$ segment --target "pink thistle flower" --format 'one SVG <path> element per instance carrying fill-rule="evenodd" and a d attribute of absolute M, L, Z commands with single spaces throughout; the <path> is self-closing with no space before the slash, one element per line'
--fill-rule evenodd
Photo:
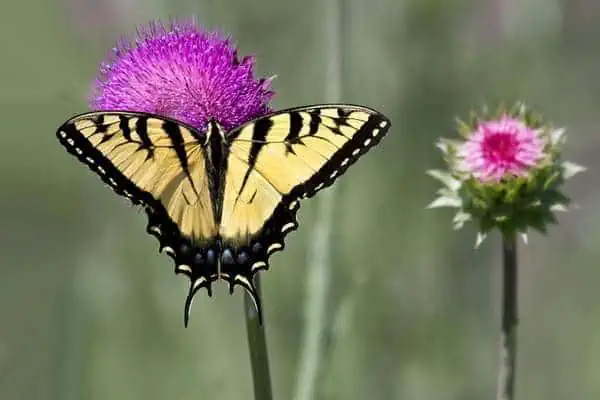
<path fill-rule="evenodd" d="M 134 44 L 127 40 L 120 40 L 107 61 L 102 63 L 99 76 L 94 84 L 90 98 L 90 108 L 99 111 L 132 111 L 152 113 L 178 120 L 200 130 L 205 129 L 209 120 L 213 117 L 227 130 L 271 111 L 268 104 L 274 93 L 270 89 L 270 80 L 253 78 L 254 59 L 250 56 L 239 60 L 235 49 L 227 38 L 223 38 L 215 33 L 208 33 L 197 27 L 193 21 L 185 21 L 165 26 L 158 22 L 154 22 L 140 29 Z"/>
<path fill-rule="evenodd" d="M 471 220 L 479 225 L 476 247 L 480 245 L 490 231 L 498 228 L 506 238 L 520 234 L 525 242 L 530 229 L 545 233 L 549 225 L 557 222 L 555 212 L 567 210 L 571 200 L 560 190 L 564 182 L 586 168 L 563 160 L 562 154 L 566 138 L 565 130 L 545 123 L 542 117 L 519 102 L 508 110 L 503 104 L 491 115 L 486 107 L 481 114 L 472 113 L 469 123 L 458 119 L 457 128 L 464 141 L 445 139 L 438 140 L 437 147 L 443 152 L 447 170 L 429 170 L 428 174 L 443 184 L 436 197 L 427 208 L 447 207 L 457 209 L 452 222 L 455 229 L 460 229 Z"/>
<path fill-rule="evenodd" d="M 497 182 L 508 176 L 526 176 L 531 169 L 537 166 L 544 157 L 544 143 L 539 136 L 539 132 L 529 127 L 520 120 L 506 116 L 496 120 L 485 121 L 479 123 L 476 131 L 471 134 L 465 143 L 459 147 L 457 155 L 460 159 L 459 169 L 468 173 L 483 182 Z"/>

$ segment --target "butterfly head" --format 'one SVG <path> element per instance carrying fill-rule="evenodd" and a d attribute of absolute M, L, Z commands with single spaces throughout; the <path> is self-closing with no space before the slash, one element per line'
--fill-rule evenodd
<path fill-rule="evenodd" d="M 206 135 L 205 146 L 209 146 L 211 142 L 217 143 L 221 143 L 225 141 L 225 131 L 223 127 L 215 118 L 211 118 L 208 122 L 206 131 Z"/>

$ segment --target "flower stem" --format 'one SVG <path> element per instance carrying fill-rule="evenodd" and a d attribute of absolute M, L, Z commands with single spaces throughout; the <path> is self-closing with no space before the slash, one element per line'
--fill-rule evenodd
<path fill-rule="evenodd" d="M 502 321 L 500 351 L 500 362 L 498 378 L 498 383 L 497 400 L 514 400 L 515 373 L 517 349 L 517 336 L 516 338 L 518 319 L 518 305 L 517 300 L 518 296 L 517 251 L 516 234 L 503 234 L 503 298 Z"/>
<path fill-rule="evenodd" d="M 248 342 L 253 380 L 255 400 L 272 400 L 272 393 L 268 355 L 264 323 L 264 311 L 262 325 L 252 299 L 248 293 L 244 293 L 244 311 L 246 323 Z M 260 285 L 260 275 L 255 275 L 254 282 L 259 299 L 261 294 Z"/>

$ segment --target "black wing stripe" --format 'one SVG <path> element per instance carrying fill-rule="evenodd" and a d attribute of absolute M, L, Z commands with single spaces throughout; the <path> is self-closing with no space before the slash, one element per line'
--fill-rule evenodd
<path fill-rule="evenodd" d="M 189 161 L 185 150 L 183 137 L 179 126 L 172 122 L 168 121 L 164 121 L 162 127 L 162 128 L 166 133 L 171 141 L 174 151 L 175 151 L 181 167 L 188 177 L 190 176 L 189 169 Z"/>
<path fill-rule="evenodd" d="M 136 122 L 136 132 L 142 141 L 141 148 L 147 149 L 148 153 L 147 158 L 154 158 L 154 153 L 153 144 L 148 134 L 147 121 L 147 117 L 139 117 Z"/>
<path fill-rule="evenodd" d="M 310 112 L 309 114 L 310 116 L 309 131 L 308 135 L 313 135 L 318 131 L 322 121 L 321 117 L 318 112 Z"/>
<path fill-rule="evenodd" d="M 346 111 L 342 108 L 338 108 L 337 111 L 338 118 L 340 121 L 344 121 L 348 118 L 349 114 L 350 113 Z"/>
<path fill-rule="evenodd" d="M 247 162 L 249 166 L 244 176 L 239 192 L 242 193 L 251 173 L 254 169 L 258 155 L 267 142 L 265 141 L 273 124 L 273 120 L 267 118 L 257 121 L 253 128 L 252 138 L 253 140 L 250 150 Z"/>
<path fill-rule="evenodd" d="M 123 132 L 123 136 L 129 141 L 132 141 L 131 132 L 131 131 L 129 127 L 129 119 L 122 115 L 119 115 L 119 129 Z"/>
<path fill-rule="evenodd" d="M 252 139 L 256 141 L 252 144 L 249 155 L 249 164 L 254 167 L 257 157 L 264 145 L 273 124 L 272 120 L 267 118 L 262 120 L 257 121 L 253 128 Z"/>
<path fill-rule="evenodd" d="M 291 112 L 289 116 L 290 120 L 290 125 L 289 132 L 285 139 L 286 142 L 294 143 L 299 136 L 301 130 L 303 121 L 301 114 L 298 112 Z"/>
<path fill-rule="evenodd" d="M 172 121 L 163 121 L 162 128 L 167 134 L 171 141 L 174 152 L 175 151 L 181 167 L 188 179 L 192 188 L 197 195 L 198 191 L 191 176 L 189 169 L 189 162 L 184 143 L 184 141 L 180 126 Z"/>
<path fill-rule="evenodd" d="M 301 114 L 297 112 L 291 112 L 289 115 L 289 131 L 284 141 L 286 149 L 286 154 L 293 153 L 291 154 L 296 154 L 293 148 L 293 144 L 297 143 L 302 126 L 303 120 Z"/>

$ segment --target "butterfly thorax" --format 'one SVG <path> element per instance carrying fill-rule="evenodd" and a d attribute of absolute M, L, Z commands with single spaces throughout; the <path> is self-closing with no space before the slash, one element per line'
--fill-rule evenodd
<path fill-rule="evenodd" d="M 206 153 L 206 157 L 205 161 L 208 174 L 209 188 L 211 196 L 214 200 L 212 203 L 214 213 L 217 224 L 221 222 L 222 206 L 222 201 L 224 182 L 224 172 L 227 167 L 227 149 L 225 137 L 225 132 L 221 125 L 214 119 L 210 119 L 208 123 L 205 140 L 203 146 Z"/>

